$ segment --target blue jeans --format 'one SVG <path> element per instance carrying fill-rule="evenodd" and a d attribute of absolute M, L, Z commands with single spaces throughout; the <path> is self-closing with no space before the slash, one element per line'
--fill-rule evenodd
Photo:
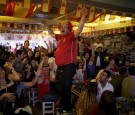
<path fill-rule="evenodd" d="M 68 111 L 72 110 L 71 101 L 71 90 L 73 77 L 75 73 L 76 68 L 75 63 L 70 63 L 72 64 L 68 64 L 63 66 L 58 66 L 58 68 L 56 74 L 56 86 L 55 84 L 56 91 L 55 89 L 56 93 L 60 96 L 60 103 L 59 107 L 67 111 Z"/>

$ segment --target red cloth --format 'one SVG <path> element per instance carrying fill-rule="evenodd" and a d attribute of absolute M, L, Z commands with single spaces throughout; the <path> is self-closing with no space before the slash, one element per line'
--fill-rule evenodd
<path fill-rule="evenodd" d="M 63 35 L 56 34 L 55 37 L 58 42 L 58 46 L 56 51 L 55 56 L 56 63 L 58 66 L 62 66 L 66 64 L 72 63 L 76 63 L 77 59 L 77 44 L 76 39 L 74 35 L 74 32 L 70 32 L 67 36 L 63 36 Z"/>
<path fill-rule="evenodd" d="M 50 93 L 50 77 L 46 77 L 45 75 L 43 82 L 42 80 L 42 83 L 38 83 L 37 85 L 38 95 L 39 100 L 42 101 L 43 97 L 45 94 Z"/>

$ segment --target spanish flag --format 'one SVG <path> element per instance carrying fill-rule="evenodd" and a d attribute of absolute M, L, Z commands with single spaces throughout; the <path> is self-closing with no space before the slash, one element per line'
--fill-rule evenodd
<path fill-rule="evenodd" d="M 30 23 L 28 28 L 29 28 L 30 31 L 32 29 L 32 25 Z"/>
<path fill-rule="evenodd" d="M 83 4 L 77 4 L 75 12 L 75 17 L 81 17 L 81 13 L 83 6 Z"/>
<path fill-rule="evenodd" d="M 106 9 L 102 9 L 101 16 L 100 17 L 100 21 L 105 21 L 106 11 Z"/>
<path fill-rule="evenodd" d="M 17 23 L 14 23 L 14 28 L 16 29 L 18 27 Z"/>
<path fill-rule="evenodd" d="M 110 16 L 109 21 L 115 20 L 116 12 L 117 11 L 112 11 L 111 15 Z"/>
<path fill-rule="evenodd" d="M 0 0 L 0 4 L 7 4 L 7 0 Z"/>
<path fill-rule="evenodd" d="M 8 16 L 12 16 L 21 18 L 30 17 L 34 11 L 35 7 L 35 5 L 32 5 L 31 8 L 25 8 L 20 5 L 15 4 L 14 2 L 11 2 L 6 5 L 5 15 Z"/>
<path fill-rule="evenodd" d="M 124 12 L 122 12 L 121 16 L 120 23 L 125 23 L 126 21 L 126 13 Z"/>
<path fill-rule="evenodd" d="M 15 5 L 14 10 L 13 16 L 16 17 L 23 18 L 27 16 L 28 12 L 28 8 L 25 8 L 18 5 Z M 20 14 L 21 12 L 21 16 Z"/>
<path fill-rule="evenodd" d="M 132 14 L 132 17 L 131 24 L 135 24 L 135 14 Z"/>
<path fill-rule="evenodd" d="M 68 3 L 67 0 L 62 0 L 60 1 L 59 14 L 66 14 L 67 10 Z"/>
<path fill-rule="evenodd" d="M 11 24 L 9 23 L 7 23 L 7 28 L 10 28 Z"/>
<path fill-rule="evenodd" d="M 41 11 L 46 12 L 50 12 L 51 1 L 53 0 L 42 0 L 41 7 Z"/>
<path fill-rule="evenodd" d="M 25 29 L 25 24 L 22 24 L 22 29 Z"/>
<path fill-rule="evenodd" d="M 30 9 L 28 8 L 31 8 L 32 4 L 32 0 L 22 0 L 22 7 Z"/>
<path fill-rule="evenodd" d="M 88 19 L 90 22 L 95 18 L 95 8 L 96 7 L 92 6 L 90 8 Z"/>

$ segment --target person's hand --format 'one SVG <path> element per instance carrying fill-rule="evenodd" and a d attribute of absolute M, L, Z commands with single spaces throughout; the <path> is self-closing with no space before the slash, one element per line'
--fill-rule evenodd
<path fill-rule="evenodd" d="M 27 70 L 29 73 L 31 69 L 31 65 L 27 64 Z"/>
<path fill-rule="evenodd" d="M 23 61 L 24 64 L 28 63 L 28 59 L 26 58 L 24 58 Z"/>
<path fill-rule="evenodd" d="M 35 76 L 37 77 L 41 75 L 42 70 L 41 69 L 37 69 L 39 70 L 35 71 Z"/>
<path fill-rule="evenodd" d="M 3 93 L 3 95 L 2 95 L 5 101 L 11 102 L 15 102 L 15 100 L 16 98 L 14 93 Z"/>
<path fill-rule="evenodd" d="M 13 67 L 11 62 L 5 62 L 7 63 L 7 67 L 11 70 Z"/>
<path fill-rule="evenodd" d="M 85 63 L 86 61 L 86 60 L 83 56 L 82 58 Z"/>
<path fill-rule="evenodd" d="M 88 15 L 88 10 L 86 8 L 84 3 L 84 5 L 82 11 L 82 16 L 85 17 L 86 17 L 87 13 Z"/>

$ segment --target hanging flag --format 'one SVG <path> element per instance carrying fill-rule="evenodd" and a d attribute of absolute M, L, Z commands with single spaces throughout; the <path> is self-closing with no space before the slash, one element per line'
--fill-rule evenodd
<path fill-rule="evenodd" d="M 96 7 L 92 6 L 90 8 L 88 19 L 90 22 L 94 19 L 95 15 L 95 8 Z"/>
<path fill-rule="evenodd" d="M 106 29 L 106 34 L 109 34 L 109 29 Z"/>
<path fill-rule="evenodd" d="M 42 0 L 41 7 L 41 11 L 46 12 L 50 12 L 51 1 L 53 0 Z"/>
<path fill-rule="evenodd" d="M 32 4 L 32 0 L 22 0 L 22 7 L 30 9 L 28 8 L 31 8 Z"/>
<path fill-rule="evenodd" d="M 127 32 L 127 27 L 124 27 L 124 33 Z"/>
<path fill-rule="evenodd" d="M 106 11 L 106 9 L 102 9 L 101 16 L 100 17 L 100 21 L 105 21 Z"/>
<path fill-rule="evenodd" d="M 68 4 L 67 0 L 61 0 L 60 3 L 59 12 L 58 10 L 59 14 L 66 14 L 67 10 L 67 6 Z"/>
<path fill-rule="evenodd" d="M 32 25 L 30 23 L 28 28 L 29 28 L 30 31 L 32 29 Z"/>
<path fill-rule="evenodd" d="M 116 29 L 115 29 L 112 30 L 114 35 L 116 33 Z"/>
<path fill-rule="evenodd" d="M 75 12 L 75 17 L 81 17 L 81 13 L 83 6 L 83 4 L 77 4 Z"/>
<path fill-rule="evenodd" d="M 133 26 L 130 26 L 130 31 L 133 31 Z"/>
<path fill-rule="evenodd" d="M 35 25 L 34 29 L 37 30 L 37 25 Z"/>
<path fill-rule="evenodd" d="M 0 29 L 1 27 L 2 29 L 2 22 L 0 22 Z M 1 32 L 1 28 L 0 30 L 0 34 Z"/>
<path fill-rule="evenodd" d="M 126 21 L 126 13 L 124 12 L 122 12 L 121 16 L 120 23 L 125 23 Z"/>
<path fill-rule="evenodd" d="M 104 31 L 104 35 L 106 35 L 107 34 L 105 29 Z"/>
<path fill-rule="evenodd" d="M 131 24 L 135 24 L 135 14 L 132 14 L 132 17 Z"/>
<path fill-rule="evenodd" d="M 28 8 L 25 8 L 18 5 L 15 5 L 14 10 L 13 16 L 16 17 L 22 18 L 26 17 L 26 16 L 28 13 Z M 20 14 L 21 14 L 21 15 L 20 16 Z"/>
<path fill-rule="evenodd" d="M 18 25 L 16 24 L 18 23 L 14 23 L 14 28 L 16 29 Z"/>
<path fill-rule="evenodd" d="M 14 2 L 11 2 L 6 5 L 6 9 L 4 13 L 5 13 L 6 16 L 12 16 L 21 18 L 30 17 L 34 11 L 37 7 L 34 5 L 30 6 L 32 7 L 28 9 L 29 8 L 25 8 L 20 5 L 15 4 Z"/>
<path fill-rule="evenodd" d="M 111 15 L 110 16 L 109 21 L 115 20 L 116 12 L 117 11 L 112 11 Z"/>
<path fill-rule="evenodd" d="M 11 24 L 9 23 L 7 23 L 7 28 L 10 28 Z"/>
<path fill-rule="evenodd" d="M 25 29 L 25 24 L 22 24 L 22 29 Z"/>
<path fill-rule="evenodd" d="M 121 29 L 119 27 L 118 29 L 118 33 L 121 33 Z"/>
<path fill-rule="evenodd" d="M 0 4 L 7 4 L 7 0 L 0 0 Z"/>
<path fill-rule="evenodd" d="M 107 34 L 111 34 L 111 29 L 107 30 L 110 32 Z"/>

